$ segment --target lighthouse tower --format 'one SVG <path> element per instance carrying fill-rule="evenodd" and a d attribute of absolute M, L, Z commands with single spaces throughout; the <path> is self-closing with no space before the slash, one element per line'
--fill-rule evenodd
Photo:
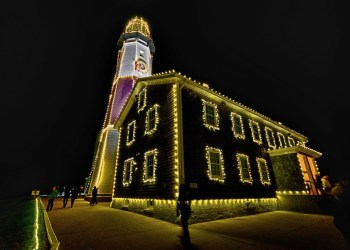
<path fill-rule="evenodd" d="M 127 24 L 117 43 L 121 48 L 118 53 L 116 72 L 114 77 L 107 110 L 102 128 L 97 137 L 93 161 L 88 183 L 88 188 L 87 192 L 89 197 L 95 185 L 98 189 L 98 196 L 99 200 L 107 201 L 111 200 L 115 170 L 116 154 L 118 144 L 119 134 L 117 130 L 113 128 L 113 125 L 118 118 L 119 114 L 136 82 L 137 78 L 142 77 L 150 76 L 152 71 L 152 61 L 155 50 L 154 44 L 150 34 L 149 26 L 145 20 L 139 17 L 133 17 Z"/>

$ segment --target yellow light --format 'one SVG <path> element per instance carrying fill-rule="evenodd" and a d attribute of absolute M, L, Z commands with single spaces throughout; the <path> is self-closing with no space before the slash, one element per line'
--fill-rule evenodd
<path fill-rule="evenodd" d="M 39 212 L 38 201 L 38 197 L 36 197 L 35 200 L 35 214 L 34 231 L 35 245 L 35 249 L 39 249 L 39 239 L 38 235 L 39 223 Z"/>

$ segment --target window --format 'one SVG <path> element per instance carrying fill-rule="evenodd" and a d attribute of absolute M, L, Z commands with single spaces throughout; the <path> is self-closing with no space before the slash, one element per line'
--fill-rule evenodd
<path fill-rule="evenodd" d="M 138 113 L 139 113 L 144 110 L 144 109 L 146 106 L 147 93 L 147 89 L 145 88 L 139 93 L 138 98 Z"/>
<path fill-rule="evenodd" d="M 249 120 L 249 124 L 251 131 L 253 141 L 259 144 L 262 144 L 262 139 L 260 131 L 260 128 L 258 122 L 251 120 Z"/>
<path fill-rule="evenodd" d="M 293 138 L 289 137 L 288 138 L 288 142 L 290 147 L 294 147 L 295 146 L 295 142 Z"/>
<path fill-rule="evenodd" d="M 246 155 L 239 153 L 237 153 L 236 157 L 239 171 L 240 177 L 241 182 L 245 183 L 249 183 L 252 184 L 253 182 L 252 176 L 251 173 L 249 161 L 249 157 Z"/>
<path fill-rule="evenodd" d="M 154 133 L 157 129 L 157 126 L 159 122 L 158 108 L 159 106 L 160 105 L 156 104 L 148 110 L 146 116 L 146 123 L 145 127 L 146 127 L 145 131 L 145 135 L 150 135 Z"/>
<path fill-rule="evenodd" d="M 140 50 L 139 52 L 140 52 L 139 56 L 142 58 L 144 58 L 144 51 Z"/>
<path fill-rule="evenodd" d="M 279 142 L 279 148 L 283 148 L 287 146 L 285 138 L 285 136 L 279 132 L 277 132 L 277 134 Z"/>
<path fill-rule="evenodd" d="M 125 187 L 130 185 L 132 181 L 132 172 L 133 174 L 132 167 L 137 164 L 136 163 L 134 160 L 134 158 L 130 158 L 124 161 L 123 179 L 123 186 Z"/>
<path fill-rule="evenodd" d="M 269 147 L 275 149 L 276 147 L 275 139 L 274 134 L 271 128 L 267 127 L 265 127 L 265 131 L 266 137 L 268 144 Z"/>
<path fill-rule="evenodd" d="M 207 146 L 206 147 L 206 157 L 208 165 L 208 170 L 207 172 L 210 180 L 218 181 L 220 182 L 224 182 L 225 177 L 224 168 L 224 164 L 222 152 L 220 149 L 215 148 Z"/>
<path fill-rule="evenodd" d="M 218 112 L 217 105 L 211 102 L 202 99 L 203 111 L 202 109 L 203 115 L 204 126 L 211 130 L 216 131 L 214 130 L 219 130 L 219 116 Z"/>
<path fill-rule="evenodd" d="M 156 177 L 155 174 L 157 166 L 157 156 L 158 152 L 157 149 L 153 149 L 155 150 L 147 151 L 144 155 L 144 169 L 143 182 L 146 183 L 151 183 L 156 181 Z"/>
<path fill-rule="evenodd" d="M 132 122 L 128 124 L 127 128 L 127 132 L 126 145 L 129 146 L 135 141 L 136 126 L 136 122 L 135 120 L 133 121 Z"/>
<path fill-rule="evenodd" d="M 231 112 L 231 116 L 232 128 L 234 135 L 235 138 L 241 139 L 245 139 L 245 136 L 243 127 L 243 123 L 241 115 L 239 115 L 233 112 Z"/>
<path fill-rule="evenodd" d="M 139 42 L 139 43 L 144 45 L 147 46 L 147 42 L 139 38 L 139 39 L 136 40 Z"/>
<path fill-rule="evenodd" d="M 271 185 L 270 177 L 269 174 L 267 164 L 265 159 L 261 158 L 256 158 L 258 166 L 260 176 L 260 180 L 262 184 Z"/>

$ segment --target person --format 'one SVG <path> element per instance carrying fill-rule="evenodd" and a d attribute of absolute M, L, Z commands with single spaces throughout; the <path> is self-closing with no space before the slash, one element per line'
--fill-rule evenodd
<path fill-rule="evenodd" d="M 337 202 L 334 213 L 333 222 L 333 223 L 343 235 L 346 240 L 347 240 L 348 244 L 350 244 L 350 226 L 349 222 L 350 220 L 350 198 L 349 179 L 347 179 L 347 180 L 336 183 L 334 188 L 332 188 L 332 194 L 335 198 Z"/>
<path fill-rule="evenodd" d="M 323 187 L 320 175 L 318 174 L 316 174 L 315 177 L 315 183 L 318 195 L 324 195 Z"/>
<path fill-rule="evenodd" d="M 322 184 L 322 189 L 323 187 L 324 194 L 329 195 L 330 195 L 330 194 L 332 187 L 331 182 L 330 184 L 329 176 L 323 176 L 321 180 Z"/>
<path fill-rule="evenodd" d="M 76 188 L 72 188 L 71 191 L 71 207 L 73 207 L 75 199 L 77 198 L 78 194 L 77 189 Z"/>
<path fill-rule="evenodd" d="M 70 196 L 70 190 L 67 188 L 65 188 L 63 202 L 63 208 L 65 208 L 67 203 Z"/>
<path fill-rule="evenodd" d="M 92 192 L 92 198 L 90 202 L 90 205 L 93 205 L 98 203 L 97 200 L 97 190 L 96 186 L 94 186 Z"/>
<path fill-rule="evenodd" d="M 183 230 L 182 243 L 185 245 L 190 245 L 190 238 L 188 226 L 188 219 L 190 218 L 191 212 L 191 204 L 190 193 L 185 184 L 181 184 L 179 190 L 179 196 L 177 202 L 176 213 L 178 217 L 180 212 L 182 226 Z"/>
<path fill-rule="evenodd" d="M 55 198 L 57 198 L 58 194 L 58 192 L 56 186 L 53 186 L 51 192 L 50 190 L 50 194 L 48 196 L 48 204 L 46 210 L 47 212 L 52 210 L 54 203 Z"/>

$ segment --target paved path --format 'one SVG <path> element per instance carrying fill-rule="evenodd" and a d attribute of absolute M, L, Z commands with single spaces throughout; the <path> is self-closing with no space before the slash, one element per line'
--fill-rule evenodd
<path fill-rule="evenodd" d="M 332 223 L 333 217 L 325 215 L 304 214 L 285 211 L 276 211 L 255 215 L 245 216 L 200 223 L 189 225 L 192 245 L 191 249 L 213 250 L 232 249 L 318 249 L 340 249 L 350 249 L 342 235 Z M 53 210 L 47 213 L 59 243 L 59 249 L 69 250 L 90 249 L 137 249 L 147 250 L 152 249 L 164 249 L 168 250 L 185 249 L 181 244 L 178 237 L 182 231 L 179 225 L 118 209 L 110 208 L 108 203 L 100 203 L 91 207 L 88 202 L 78 198 L 73 208 L 67 207 L 62 209 L 62 200 L 56 199 Z M 46 206 L 47 202 L 43 197 L 42 201 Z"/>

